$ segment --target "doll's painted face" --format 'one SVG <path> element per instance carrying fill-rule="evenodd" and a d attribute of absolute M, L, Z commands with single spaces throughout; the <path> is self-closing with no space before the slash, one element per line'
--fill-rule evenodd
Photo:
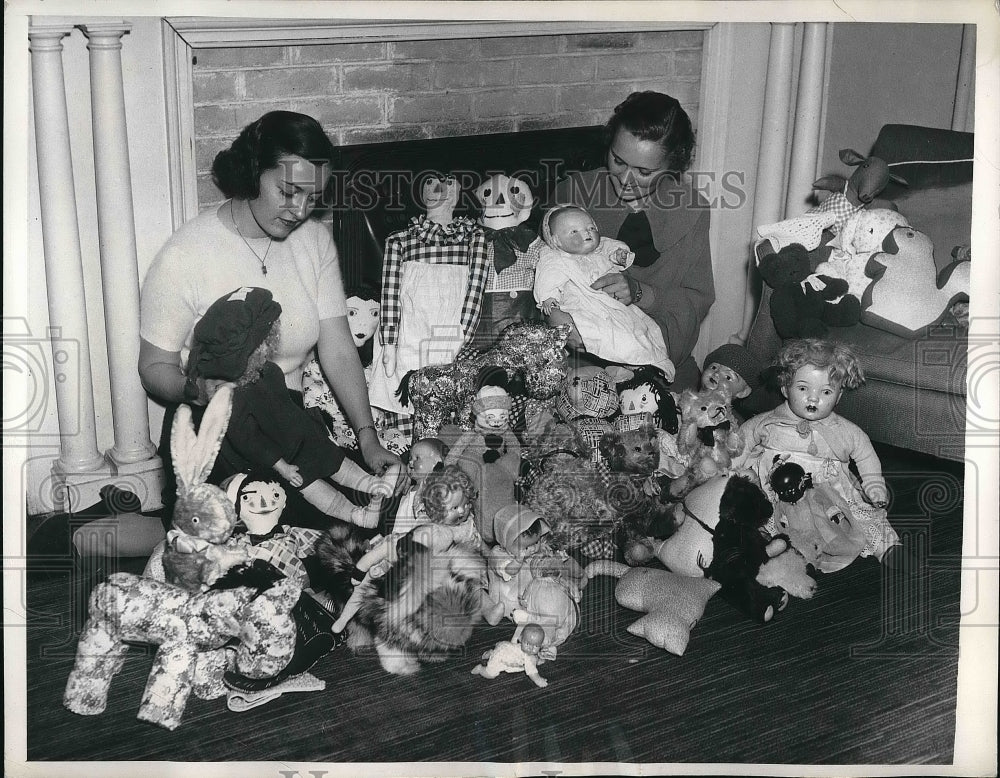
<path fill-rule="evenodd" d="M 366 342 L 373 337 L 378 327 L 380 319 L 380 311 L 379 302 L 374 300 L 366 300 L 355 296 L 347 298 L 347 309 L 348 325 L 356 347 L 361 347 Z"/>
<path fill-rule="evenodd" d="M 435 466 L 443 461 L 441 454 L 435 446 L 430 443 L 418 440 L 411 448 L 409 453 L 408 470 L 410 476 L 416 480 L 421 480 L 434 470 Z"/>
<path fill-rule="evenodd" d="M 821 420 L 830 416 L 842 395 L 842 385 L 831 379 L 828 369 L 808 364 L 797 369 L 782 391 L 793 414 L 800 418 L 811 421 Z"/>
<path fill-rule="evenodd" d="M 647 412 L 655 415 L 659 410 L 658 406 L 659 398 L 658 392 L 649 384 L 643 384 L 635 388 L 623 390 L 620 394 L 620 407 L 623 414 L 629 415 Z"/>
<path fill-rule="evenodd" d="M 510 417 L 510 411 L 502 408 L 492 408 L 483 411 L 476 415 L 476 426 L 481 429 L 488 430 L 497 430 L 509 427 Z"/>
<path fill-rule="evenodd" d="M 471 515 L 472 505 L 468 500 L 464 490 L 460 488 L 454 488 L 449 491 L 442 501 L 442 511 L 440 523 L 451 526 L 459 525 Z"/>
<path fill-rule="evenodd" d="M 544 535 L 548 533 L 548 527 L 541 521 L 535 519 L 526 529 L 519 533 L 513 542 L 513 547 L 506 550 L 516 557 L 521 558 L 537 549 Z"/>
<path fill-rule="evenodd" d="M 701 388 L 709 391 L 720 390 L 727 393 L 730 398 L 741 398 L 747 396 L 750 392 L 750 388 L 746 381 L 732 368 L 713 362 L 706 366 L 701 375 Z"/>
<path fill-rule="evenodd" d="M 600 241 L 600 235 L 597 227 L 590 215 L 581 209 L 571 208 L 559 212 L 550 219 L 549 226 L 556 247 L 570 254 L 579 255 L 586 255 L 593 252 L 597 248 Z"/>
<path fill-rule="evenodd" d="M 237 511 L 240 519 L 247 527 L 250 534 L 257 535 L 264 535 L 276 526 L 286 505 L 286 493 L 277 481 L 254 480 L 244 483 L 240 488 L 237 495 Z"/>
<path fill-rule="evenodd" d="M 460 189 L 457 179 L 452 175 L 431 175 L 423 181 L 421 188 L 421 201 L 427 210 L 432 210 L 444 208 L 453 208 L 458 204 Z"/>
<path fill-rule="evenodd" d="M 482 213 L 478 221 L 483 226 L 493 229 L 501 229 L 518 225 L 525 221 L 529 216 L 534 203 L 534 198 L 526 182 L 518 178 L 499 174 L 492 176 L 475 190 L 475 196 L 482 209 Z"/>

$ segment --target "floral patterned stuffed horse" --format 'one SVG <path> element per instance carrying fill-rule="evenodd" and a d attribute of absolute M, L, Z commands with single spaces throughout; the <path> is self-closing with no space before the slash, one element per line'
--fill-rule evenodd
<path fill-rule="evenodd" d="M 451 421 L 467 429 L 471 424 L 472 409 L 481 371 L 492 367 L 503 368 L 509 381 L 523 385 L 523 391 L 511 390 L 512 395 L 519 394 L 535 400 L 544 400 L 556 395 L 566 375 L 567 367 L 564 348 L 570 329 L 565 325 L 554 327 L 535 322 L 515 322 L 504 329 L 493 348 L 461 357 L 450 363 L 424 367 L 406 374 L 401 382 L 398 393 L 402 405 L 412 404 L 414 411 L 414 439 L 437 435 L 442 425 Z"/>

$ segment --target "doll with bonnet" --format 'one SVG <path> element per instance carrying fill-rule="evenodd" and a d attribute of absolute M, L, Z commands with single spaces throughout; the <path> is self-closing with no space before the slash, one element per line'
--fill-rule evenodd
<path fill-rule="evenodd" d="M 430 365 L 450 362 L 472 337 L 479 319 L 486 274 L 487 251 L 482 229 L 466 216 L 453 216 L 461 191 L 455 176 L 431 174 L 422 181 L 419 199 L 427 212 L 411 219 L 408 227 L 387 236 L 382 272 L 381 321 L 374 350 L 368 397 L 373 407 L 407 416 L 412 415 L 412 407 L 402 403 L 397 393 L 403 378 L 411 371 Z"/>
<path fill-rule="evenodd" d="M 479 531 L 488 544 L 493 542 L 493 517 L 498 509 L 514 500 L 516 482 L 520 474 L 521 458 L 521 445 L 511 427 L 510 419 L 512 403 L 510 395 L 500 386 L 486 385 L 478 391 L 472 406 L 475 422 L 474 429 L 462 433 L 452 446 L 445 461 L 445 465 L 456 465 L 469 475 L 478 488 L 479 505 L 476 513 Z"/>
<path fill-rule="evenodd" d="M 669 357 L 662 333 L 653 319 L 636 305 L 627 305 L 603 292 L 592 288 L 591 284 L 608 273 L 629 268 L 635 256 L 623 242 L 601 236 L 591 216 L 582 207 L 558 204 L 544 215 L 541 234 L 546 245 L 542 248 L 535 276 L 534 295 L 543 313 L 552 324 L 574 323 L 587 352 L 610 362 L 625 365 L 652 365 L 662 370 L 669 382 L 674 379 L 674 366 Z"/>
<path fill-rule="evenodd" d="M 312 505 L 326 515 L 366 527 L 375 527 L 382 501 L 393 493 L 402 468 L 392 466 L 382 478 L 369 474 L 345 455 L 344 450 L 330 440 L 323 425 L 293 401 L 287 390 L 281 370 L 271 359 L 279 334 L 281 307 L 266 288 L 242 287 L 214 302 L 195 326 L 188 369 L 189 374 L 206 379 L 211 391 L 224 382 L 234 382 L 232 416 L 218 456 L 232 473 L 254 468 L 271 470 Z M 330 481 L 360 492 L 375 495 L 367 507 L 353 505 Z"/>

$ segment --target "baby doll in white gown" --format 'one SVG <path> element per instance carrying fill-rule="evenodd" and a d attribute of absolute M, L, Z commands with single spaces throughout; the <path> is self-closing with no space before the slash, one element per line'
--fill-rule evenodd
<path fill-rule="evenodd" d="M 571 316 L 587 352 L 614 363 L 626 365 L 652 365 L 663 371 L 668 381 L 673 379 L 674 371 L 660 328 L 653 319 L 636 305 L 627 305 L 602 291 L 591 288 L 593 282 L 610 272 L 620 272 L 631 265 L 634 255 L 623 242 L 601 236 L 591 216 L 582 207 L 561 205 L 548 210 L 543 220 L 542 236 L 546 245 L 542 247 L 535 273 L 534 296 L 546 318 L 557 309 Z"/>

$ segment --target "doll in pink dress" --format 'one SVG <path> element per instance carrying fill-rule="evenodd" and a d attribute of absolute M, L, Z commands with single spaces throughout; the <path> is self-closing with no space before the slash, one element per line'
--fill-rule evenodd
<path fill-rule="evenodd" d="M 864 540 L 859 556 L 872 556 L 883 561 L 891 548 L 901 544 L 887 517 L 888 491 L 879 460 L 868 436 L 860 427 L 834 412 L 844 389 L 857 388 L 865 380 L 862 369 L 854 353 L 844 345 L 821 339 L 790 340 L 779 352 L 777 362 L 785 402 L 776 409 L 753 417 L 740 428 L 746 439 L 745 465 L 755 470 L 761 485 L 776 505 L 779 499 L 768 480 L 776 461 L 797 463 L 817 487 L 830 488 L 847 508 L 844 518 Z M 773 534 L 783 532 L 772 517 L 766 529 Z M 848 465 L 853 459 L 861 481 L 852 474 Z"/>

